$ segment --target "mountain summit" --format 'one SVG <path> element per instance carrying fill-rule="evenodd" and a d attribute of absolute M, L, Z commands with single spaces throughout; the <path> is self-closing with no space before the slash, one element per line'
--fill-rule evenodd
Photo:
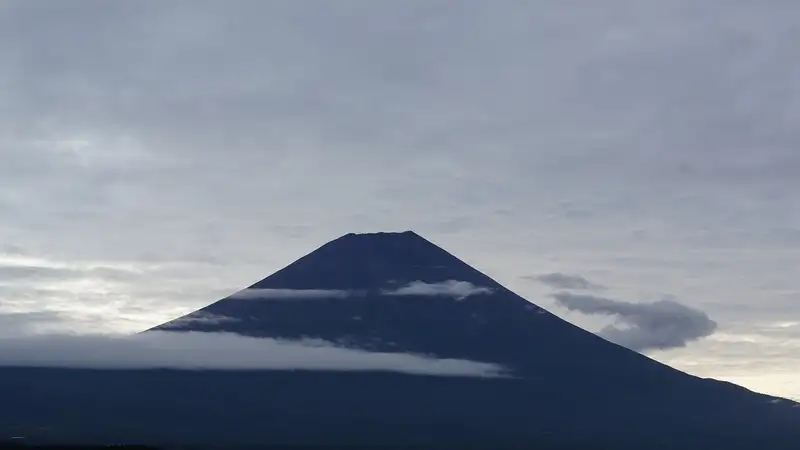
<path fill-rule="evenodd" d="M 741 448 L 788 448 L 800 441 L 800 410 L 794 402 L 751 392 L 733 384 L 691 376 L 600 338 L 561 319 L 521 297 L 414 232 L 348 234 L 326 244 L 263 280 L 197 311 L 147 331 L 227 333 L 286 341 L 313 339 L 383 355 L 422 355 L 443 360 L 469 360 L 503 367 L 506 377 L 457 377 L 359 371 L 342 372 L 277 370 L 249 371 L 99 371 L 39 369 L 1 369 L 0 397 L 15 400 L 21 422 L 30 426 L 66 427 L 85 438 L 103 429 L 102 436 L 158 444 L 396 444 L 496 448 L 554 443 L 596 448 Z"/>
<path fill-rule="evenodd" d="M 432 243 L 411 231 L 393 233 L 389 232 L 358 234 L 351 233 L 329 242 L 314 251 L 268 277 L 252 285 L 250 289 L 316 289 L 357 291 L 388 289 L 398 284 L 419 281 L 430 283 L 442 282 L 452 279 L 461 279 L 477 284 L 489 284 L 499 287 L 497 283 Z"/>

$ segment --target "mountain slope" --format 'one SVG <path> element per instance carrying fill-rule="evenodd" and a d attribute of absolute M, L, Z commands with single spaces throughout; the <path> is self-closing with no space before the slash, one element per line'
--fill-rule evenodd
<path fill-rule="evenodd" d="M 612 344 L 556 317 L 505 288 L 495 281 L 413 232 L 398 233 L 350 234 L 333 241 L 241 292 L 188 315 L 154 328 L 166 331 L 226 331 L 255 336 L 289 339 L 312 337 L 376 350 L 418 352 L 446 357 L 482 360 L 511 365 L 518 371 L 556 369 L 593 365 L 595 370 L 619 376 L 626 364 L 636 364 L 647 358 Z M 661 365 L 645 365 L 638 369 L 673 374 L 673 370 Z"/>
<path fill-rule="evenodd" d="M 459 445 L 478 441 L 490 446 L 546 441 L 576 444 L 613 444 L 620 448 L 688 446 L 739 448 L 783 448 L 800 441 L 799 410 L 793 402 L 779 401 L 727 383 L 693 377 L 597 337 L 537 307 L 413 232 L 348 235 L 336 239 L 243 291 L 150 331 L 228 332 L 281 339 L 317 338 L 347 346 L 385 352 L 415 353 L 495 363 L 506 367 L 513 377 L 492 379 L 433 377 L 392 373 L 269 371 L 256 372 L 108 371 L 36 369 L 0 369 L 0 395 L 18 408 L 15 416 L 0 411 L 0 425 L 11 424 L 39 436 L 138 440 L 147 443 L 201 443 L 412 444 Z M 48 433 L 31 431 L 45 423 Z"/>

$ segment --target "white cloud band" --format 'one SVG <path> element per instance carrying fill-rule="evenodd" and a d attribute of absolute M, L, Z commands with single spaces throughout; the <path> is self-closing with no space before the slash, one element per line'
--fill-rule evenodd
<path fill-rule="evenodd" d="M 415 281 L 410 283 L 405 286 L 395 290 L 387 290 L 383 291 L 383 295 L 398 296 L 436 296 L 453 297 L 460 300 L 474 295 L 491 294 L 493 290 L 487 287 L 482 287 L 476 286 L 469 282 L 453 280 L 436 283 L 428 283 L 421 281 Z"/>
<path fill-rule="evenodd" d="M 343 298 L 353 295 L 355 293 L 344 290 L 310 289 L 262 289 L 250 288 L 238 292 L 228 297 L 228 299 L 245 300 L 289 300 Z"/>
<path fill-rule="evenodd" d="M 165 368 L 199 370 L 310 370 L 333 371 L 384 371 L 437 376 L 494 377 L 504 376 L 504 370 L 495 364 L 458 359 L 443 359 L 415 354 L 376 352 L 338 347 L 326 341 L 288 341 L 247 337 L 229 333 L 171 332 L 154 331 L 133 336 L 87 335 L 46 335 L 12 338 L 0 338 L 0 366 L 16 366 L 115 369 Z"/>

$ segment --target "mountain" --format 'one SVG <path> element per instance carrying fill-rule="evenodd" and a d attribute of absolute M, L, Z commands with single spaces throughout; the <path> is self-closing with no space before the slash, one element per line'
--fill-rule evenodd
<path fill-rule="evenodd" d="M 89 441 L 114 440 L 150 444 L 214 444 L 223 445 L 280 444 L 480 446 L 581 445 L 587 448 L 765 448 L 800 448 L 800 409 L 796 403 L 751 392 L 733 384 L 691 376 L 591 334 L 536 306 L 419 235 L 409 232 L 395 233 L 348 234 L 330 242 L 252 286 L 193 313 L 145 331 L 226 332 L 272 339 L 319 339 L 352 348 L 391 353 L 409 353 L 497 364 L 506 370 L 505 376 L 495 378 L 415 375 L 395 372 L 108 370 L 0 368 L 0 397 L 16 411 L 0 410 L 0 423 L 32 436 Z"/>

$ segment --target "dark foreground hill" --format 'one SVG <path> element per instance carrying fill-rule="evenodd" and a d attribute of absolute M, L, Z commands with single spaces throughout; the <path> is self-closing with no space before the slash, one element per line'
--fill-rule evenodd
<path fill-rule="evenodd" d="M 252 336 L 284 339 L 317 338 L 347 346 L 385 352 L 402 352 L 495 363 L 507 368 L 512 376 L 503 378 L 425 376 L 386 372 L 103 370 L 0 368 L 0 429 L 45 440 L 85 442 L 131 442 L 162 445 L 197 444 L 421 445 L 484 448 L 559 448 L 716 448 L 735 449 L 800 448 L 800 408 L 792 402 L 758 394 L 728 383 L 691 376 L 606 341 L 542 310 L 418 235 L 408 232 L 342 236 L 238 294 L 153 329 L 167 331 L 232 332 Z"/>

